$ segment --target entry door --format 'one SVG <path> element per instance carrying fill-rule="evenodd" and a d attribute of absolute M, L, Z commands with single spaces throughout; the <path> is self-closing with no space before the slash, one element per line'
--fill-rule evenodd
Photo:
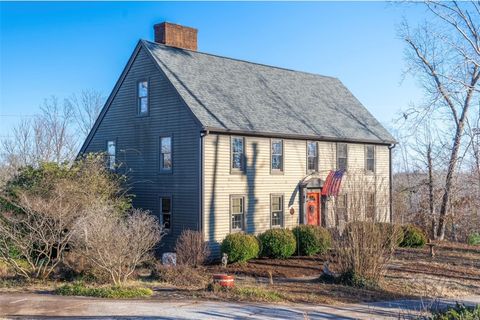
<path fill-rule="evenodd" d="M 307 195 L 307 203 L 306 207 L 307 215 L 307 224 L 312 225 L 320 225 L 320 193 L 318 192 L 308 192 Z"/>

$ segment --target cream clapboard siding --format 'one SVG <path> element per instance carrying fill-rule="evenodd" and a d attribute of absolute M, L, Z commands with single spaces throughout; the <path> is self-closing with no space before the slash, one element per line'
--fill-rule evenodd
<path fill-rule="evenodd" d="M 300 205 L 299 182 L 307 176 L 306 163 L 306 151 L 307 141 L 299 140 L 283 139 L 284 153 L 284 174 L 271 173 L 270 166 L 271 139 L 263 137 L 245 137 L 246 165 L 246 173 L 232 173 L 230 169 L 230 161 L 231 135 L 209 134 L 204 139 L 204 230 L 205 238 L 214 246 L 222 241 L 226 235 L 230 233 L 230 195 L 240 195 L 245 197 L 246 232 L 256 234 L 263 232 L 270 228 L 270 194 L 282 194 L 284 198 L 284 226 L 288 228 L 296 226 L 299 221 Z M 319 141 L 318 145 L 319 155 L 319 174 L 321 178 L 325 179 L 329 171 L 336 168 L 336 143 Z M 348 144 L 349 151 L 348 165 L 349 169 L 363 170 L 365 161 L 364 154 L 364 144 Z M 383 174 L 388 178 L 388 148 L 384 146 L 376 146 L 376 153 L 377 158 L 376 171 Z M 333 215 L 333 201 L 329 201 L 329 213 L 328 220 L 335 221 Z M 289 213 L 291 206 L 295 211 L 294 216 Z"/>

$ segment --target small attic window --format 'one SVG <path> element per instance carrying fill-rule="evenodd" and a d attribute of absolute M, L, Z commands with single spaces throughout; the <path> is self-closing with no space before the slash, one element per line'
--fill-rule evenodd
<path fill-rule="evenodd" d="M 143 80 L 138 82 L 137 98 L 138 110 L 138 114 L 141 115 L 147 115 L 149 111 L 148 98 L 148 82 L 147 80 Z"/>

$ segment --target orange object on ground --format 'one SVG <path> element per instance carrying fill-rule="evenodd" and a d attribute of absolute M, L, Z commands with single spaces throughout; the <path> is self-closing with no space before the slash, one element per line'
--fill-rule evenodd
<path fill-rule="evenodd" d="M 223 274 L 214 274 L 213 277 L 213 281 L 223 287 L 234 287 L 234 277 L 229 275 Z"/>

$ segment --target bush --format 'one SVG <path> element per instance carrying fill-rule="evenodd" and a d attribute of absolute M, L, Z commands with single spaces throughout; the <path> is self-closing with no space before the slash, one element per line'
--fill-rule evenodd
<path fill-rule="evenodd" d="M 259 243 L 256 236 L 239 233 L 228 234 L 221 244 L 221 252 L 228 254 L 228 260 L 230 263 L 235 262 L 245 262 L 251 259 L 258 257 L 260 249 Z"/>
<path fill-rule="evenodd" d="M 263 233 L 259 237 L 261 244 L 261 252 L 262 256 L 273 258 L 279 258 L 283 259 L 292 256 L 296 250 L 296 242 L 295 237 L 292 231 L 287 229 L 270 229 Z"/>
<path fill-rule="evenodd" d="M 119 287 L 115 286 L 111 287 L 86 287 L 82 282 L 78 282 L 73 284 L 66 284 L 60 287 L 55 290 L 55 294 L 67 296 L 85 296 L 107 298 L 112 298 L 116 299 L 123 298 L 130 298 L 147 297 L 152 296 L 153 292 L 150 288 L 129 287 Z"/>
<path fill-rule="evenodd" d="M 292 230 L 298 243 L 298 254 L 310 256 L 316 254 L 325 254 L 332 244 L 332 239 L 330 233 L 327 229 L 321 227 L 310 225 L 301 225 L 296 227 Z"/>
<path fill-rule="evenodd" d="M 184 230 L 179 237 L 176 242 L 175 249 L 177 261 L 178 264 L 187 266 L 196 267 L 204 264 L 206 261 L 210 253 L 208 246 L 203 237 L 202 232 L 189 230 Z"/>
<path fill-rule="evenodd" d="M 70 242 L 78 219 L 90 211 L 93 206 L 104 205 L 111 206 L 119 216 L 125 212 L 131 202 L 123 187 L 124 178 L 111 173 L 105 166 L 103 156 L 97 155 L 90 155 L 76 161 L 71 165 L 67 164 L 45 163 L 41 164 L 37 167 L 28 166 L 20 169 L 17 174 L 8 181 L 5 187 L 0 192 L 0 258 L 8 264 L 15 274 L 28 279 L 33 278 L 47 279 L 62 264 L 66 253 L 70 247 Z M 26 261 L 24 266 L 15 262 L 19 259 Z"/>
<path fill-rule="evenodd" d="M 400 228 L 389 228 L 381 224 L 369 222 L 352 222 L 347 224 L 342 234 L 336 234 L 336 238 L 334 242 L 340 276 L 338 280 L 344 284 L 361 287 L 375 287 L 383 276 L 387 265 L 393 254 L 396 246 L 396 241 Z"/>
<path fill-rule="evenodd" d="M 462 304 L 458 304 L 454 307 L 450 307 L 443 311 L 434 313 L 430 319 L 433 320 L 475 320 L 480 319 L 480 305 L 473 307 L 468 307 Z"/>
<path fill-rule="evenodd" d="M 467 238 L 467 244 L 472 245 L 480 245 L 480 233 L 471 233 Z"/>
<path fill-rule="evenodd" d="M 154 265 L 154 269 L 152 271 L 152 277 L 157 280 L 163 282 L 170 284 L 177 287 L 189 287 L 204 288 L 208 283 L 211 277 L 201 268 L 193 268 L 186 266 L 165 266 L 158 262 Z"/>
<path fill-rule="evenodd" d="M 153 250 L 164 235 L 163 229 L 158 222 L 157 218 L 148 212 L 138 209 L 134 209 L 125 216 L 119 216 L 111 206 L 101 206 L 91 210 L 83 217 L 77 221 L 71 243 L 74 251 L 86 259 L 93 268 L 107 274 L 114 285 L 123 285 L 134 272 L 137 266 L 153 259 Z"/>
<path fill-rule="evenodd" d="M 377 222 L 376 224 L 379 228 L 383 229 L 387 234 L 395 235 L 390 239 L 394 242 L 391 244 L 396 247 L 400 246 L 404 238 L 404 234 L 402 226 L 395 224 L 384 222 Z"/>
<path fill-rule="evenodd" d="M 406 225 L 402 227 L 403 231 L 403 239 L 401 243 L 400 242 L 400 247 L 419 248 L 424 246 L 427 242 L 427 237 L 423 230 L 413 225 Z"/>

